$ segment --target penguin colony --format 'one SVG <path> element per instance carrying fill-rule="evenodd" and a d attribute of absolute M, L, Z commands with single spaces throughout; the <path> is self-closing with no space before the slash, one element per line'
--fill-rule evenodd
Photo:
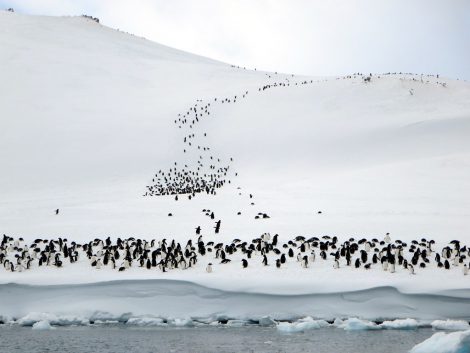
<path fill-rule="evenodd" d="M 199 132 L 195 130 L 199 122 L 211 116 L 211 109 L 217 104 L 232 104 L 248 97 L 249 91 L 229 97 L 215 98 L 205 103 L 199 99 L 183 112 L 178 114 L 174 121 L 175 126 L 183 130 L 184 135 L 182 140 L 184 144 L 183 153 L 187 153 L 191 150 L 195 152 L 197 161 L 191 161 L 192 167 L 188 167 L 188 164 L 174 162 L 174 166 L 165 171 L 160 169 L 152 178 L 150 185 L 147 185 L 143 196 L 151 196 L 174 195 L 177 201 L 179 195 L 188 195 L 189 200 L 200 193 L 216 195 L 216 190 L 231 182 L 230 175 L 237 176 L 237 172 L 230 174 L 230 168 L 233 163 L 233 157 L 225 161 L 214 154 L 204 141 L 207 136 L 207 132 Z M 257 92 L 261 93 L 274 88 L 300 86 L 321 82 L 329 81 L 328 79 L 316 80 L 303 80 L 296 83 L 285 76 L 284 80 L 277 80 L 259 87 Z M 367 75 L 357 73 L 339 77 L 335 80 L 360 78 L 365 83 L 370 83 L 373 78 L 380 79 L 381 75 Z M 412 77 L 412 81 L 429 84 L 431 75 L 420 75 L 420 79 Z M 278 75 L 276 71 L 274 74 L 265 74 L 269 80 Z M 382 75 L 403 75 L 403 73 L 386 73 Z M 436 83 L 446 87 L 445 83 L 437 81 Z M 232 65 L 233 68 L 242 69 L 238 66 Z M 407 73 L 406 75 L 419 76 Z M 294 74 L 289 76 L 293 78 Z"/>
<path fill-rule="evenodd" d="M 194 242 L 191 238 L 185 243 L 164 239 L 157 241 L 132 238 L 123 239 L 119 238 L 114 242 L 109 238 L 93 240 L 82 244 L 62 238 L 50 240 L 46 239 L 37 239 L 28 245 L 22 238 L 15 238 L 4 235 L 0 244 L 0 268 L 12 272 L 21 272 L 40 267 L 64 268 L 78 262 L 87 263 L 97 270 L 108 268 L 118 271 L 124 271 L 135 267 L 150 271 L 186 270 L 196 267 L 201 260 L 207 264 L 206 271 L 211 274 L 219 266 L 223 266 L 233 260 L 239 262 L 242 269 L 256 265 L 283 267 L 288 263 L 294 263 L 305 269 L 314 268 L 318 262 L 327 262 L 336 270 L 347 267 L 365 270 L 376 268 L 392 273 L 406 271 L 414 275 L 424 268 L 436 268 L 444 270 L 459 269 L 464 275 L 468 275 L 470 248 L 455 239 L 440 250 L 433 249 L 435 241 L 424 239 L 411 241 L 409 244 L 400 240 L 392 241 L 388 233 L 383 240 L 373 239 L 369 240 L 352 238 L 340 243 L 338 238 L 327 236 L 306 238 L 300 235 L 285 243 L 281 243 L 277 234 L 272 237 L 268 232 L 249 241 L 233 240 L 228 243 L 205 241 L 200 234 Z"/>

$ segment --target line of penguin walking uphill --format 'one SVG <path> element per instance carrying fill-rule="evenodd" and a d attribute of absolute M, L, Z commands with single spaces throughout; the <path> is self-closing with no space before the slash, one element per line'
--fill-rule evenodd
<path fill-rule="evenodd" d="M 208 132 L 197 132 L 196 126 L 205 118 L 211 117 L 211 108 L 217 104 L 233 104 L 248 96 L 249 90 L 241 94 L 223 98 L 215 98 L 211 101 L 206 103 L 199 99 L 183 113 L 179 113 L 173 123 L 180 129 L 187 129 L 183 138 L 184 147 L 183 153 L 195 152 L 195 159 L 191 160 L 190 164 L 174 162 L 173 166 L 167 171 L 161 169 L 153 176 L 151 184 L 146 186 L 146 190 L 143 196 L 153 196 L 174 195 L 177 201 L 179 195 L 186 195 L 190 199 L 201 193 L 216 195 L 218 189 L 231 182 L 229 175 L 233 157 L 223 159 L 215 156 L 210 147 L 205 142 Z M 311 84 L 319 81 L 309 80 L 304 80 L 300 82 L 291 82 L 287 76 L 283 81 L 279 81 L 266 84 L 258 88 L 258 92 L 264 92 L 273 88 Z M 232 176 L 236 176 L 239 174 L 233 171 Z M 265 74 L 271 79 L 271 74 Z"/>
<path fill-rule="evenodd" d="M 20 272 L 47 267 L 60 269 L 78 264 L 89 266 L 97 270 L 136 271 L 140 270 L 163 272 L 179 270 L 206 270 L 209 274 L 217 269 L 223 271 L 223 266 L 236 266 L 242 269 L 254 267 L 274 266 L 279 269 L 296 264 L 305 269 L 314 268 L 318 265 L 329 265 L 338 270 L 345 268 L 368 270 L 377 269 L 392 273 L 408 271 L 412 275 L 427 267 L 449 270 L 459 269 L 464 275 L 468 274 L 468 260 L 470 248 L 455 239 L 438 251 L 434 249 L 435 241 L 426 239 L 414 240 L 409 244 L 400 240 L 392 241 L 388 233 L 382 241 L 375 239 L 357 239 L 353 238 L 340 242 L 337 237 L 326 236 L 309 238 L 298 236 L 282 244 L 277 234 L 271 237 L 268 232 L 249 241 L 234 239 L 228 243 L 207 241 L 200 235 L 183 243 L 168 239 L 148 240 L 131 237 L 126 239 L 117 238 L 115 242 L 109 237 L 102 239 L 96 239 L 82 244 L 62 238 L 54 239 L 37 239 L 29 244 L 22 239 L 4 235 L 0 244 L 0 263 L 5 271 Z"/>
<path fill-rule="evenodd" d="M 161 169 L 152 177 L 150 185 L 147 185 L 143 196 L 154 196 L 173 195 L 177 201 L 179 195 L 186 195 L 190 199 L 201 193 L 216 195 L 218 189 L 232 182 L 231 178 L 239 174 L 231 170 L 233 163 L 233 157 L 222 158 L 217 156 L 207 144 L 208 133 L 204 131 L 199 131 L 198 127 L 203 120 L 214 116 L 212 109 L 215 105 L 221 105 L 234 104 L 248 97 L 248 90 L 240 94 L 222 98 L 216 97 L 205 102 L 199 99 L 183 112 L 178 114 L 174 121 L 175 126 L 183 131 L 183 152 L 187 157 L 189 161 L 185 163 L 176 161 L 167 171 Z M 275 88 L 284 88 L 308 85 L 331 80 L 353 80 L 358 78 L 363 82 L 369 84 L 374 79 L 379 79 L 383 76 L 401 74 L 403 73 L 386 73 L 382 75 L 366 75 L 359 73 L 328 79 L 323 78 L 318 80 L 306 79 L 295 81 L 293 74 L 281 76 L 276 73 L 265 73 L 270 81 L 257 88 L 256 93 L 262 93 Z M 413 76 L 410 81 L 417 81 Z M 426 84 L 431 82 L 427 79 Z M 424 84 L 422 77 L 420 81 Z"/>

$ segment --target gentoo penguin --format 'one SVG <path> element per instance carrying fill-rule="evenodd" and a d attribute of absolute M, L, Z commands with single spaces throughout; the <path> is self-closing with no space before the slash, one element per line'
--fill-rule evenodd
<path fill-rule="evenodd" d="M 389 267 L 389 271 L 390 273 L 394 273 L 395 271 L 395 264 L 393 263 L 391 263 Z"/>
<path fill-rule="evenodd" d="M 242 259 L 242 264 L 243 268 L 247 268 L 248 266 L 248 261 L 246 259 Z"/>
<path fill-rule="evenodd" d="M 56 209 L 55 211 L 55 215 L 58 215 L 59 213 L 59 209 Z"/>
<path fill-rule="evenodd" d="M 413 275 L 414 275 L 414 268 L 412 264 L 408 264 L 408 269 L 410 274 Z"/>
<path fill-rule="evenodd" d="M 468 267 L 466 263 L 463 268 L 463 273 L 464 275 L 468 275 Z"/>
<path fill-rule="evenodd" d="M 338 269 L 339 267 L 339 261 L 336 259 L 335 259 L 333 267 L 334 269 Z"/>
<path fill-rule="evenodd" d="M 212 271 L 212 263 L 209 263 L 206 268 L 206 272 L 209 273 L 213 272 Z"/>

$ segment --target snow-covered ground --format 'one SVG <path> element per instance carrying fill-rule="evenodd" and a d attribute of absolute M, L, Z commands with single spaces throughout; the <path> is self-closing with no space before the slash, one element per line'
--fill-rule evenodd
<path fill-rule="evenodd" d="M 228 242 L 235 238 L 250 240 L 265 232 L 278 233 L 284 242 L 298 235 L 381 238 L 389 231 L 393 240 L 435 239 L 437 248 L 455 239 L 470 243 L 470 83 L 458 80 L 409 74 L 374 74 L 367 84 L 361 75 L 320 78 L 248 70 L 172 49 L 101 25 L 82 17 L 33 17 L 0 11 L 0 233 L 26 239 L 63 237 L 83 242 L 99 237 L 139 237 L 149 239 L 196 239 L 195 228 L 200 225 L 205 241 Z M 123 274 L 106 268 L 97 270 L 81 262 L 61 268 L 44 268 L 12 273 L 0 268 L 0 282 L 45 285 L 144 279 L 172 279 L 192 282 L 226 291 L 291 295 L 350 292 L 380 287 L 394 287 L 405 293 L 432 293 L 466 298 L 470 279 L 459 268 L 448 271 L 425 268 L 414 276 L 399 270 L 393 274 L 379 270 L 359 271 L 353 268 L 332 269 L 331 263 L 317 263 L 306 270 L 294 263 L 283 268 L 252 266 L 242 271 L 238 257 L 231 263 L 205 273 L 208 258 L 189 270 L 164 273 L 133 268 Z M 143 197 L 156 172 L 187 164 L 193 171 L 201 154 L 206 162 L 211 155 L 231 165 L 226 179 L 231 181 L 213 195 L 198 195 L 190 200 L 185 195 Z M 210 103 L 210 113 L 193 126 L 175 124 L 178 115 Z M 436 306 L 428 306 L 432 316 L 446 318 Z M 191 148 L 182 141 L 190 132 L 195 134 Z M 214 221 L 203 214 L 203 208 L 215 211 Z M 222 220 L 221 232 L 214 235 L 215 220 Z M 202 154 L 195 146 L 210 146 L 210 153 Z M 259 212 L 268 214 L 270 219 L 254 219 Z M 460 316 L 451 310 L 450 317 Z"/>

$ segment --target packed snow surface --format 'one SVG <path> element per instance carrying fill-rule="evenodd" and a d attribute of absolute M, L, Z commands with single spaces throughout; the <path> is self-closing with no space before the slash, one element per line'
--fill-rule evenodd
<path fill-rule="evenodd" d="M 206 241 L 248 240 L 267 232 L 288 240 L 295 236 L 383 237 L 389 231 L 393 240 L 435 239 L 437 248 L 456 238 L 467 244 L 470 225 L 470 83 L 427 75 L 401 74 L 374 74 L 368 83 L 362 75 L 320 78 L 248 70 L 169 48 L 101 25 L 81 17 L 33 17 L 0 11 L 0 233 L 26 239 L 63 237 L 82 242 L 105 237 L 171 238 L 185 243 L 189 239 L 197 239 L 195 228 L 199 226 Z M 163 315 L 183 318 L 174 325 L 187 325 L 186 317 L 223 314 L 240 321 L 254 316 L 328 318 L 358 316 L 364 319 L 387 318 L 468 319 L 469 277 L 463 277 L 460 267 L 449 272 L 427 268 L 413 276 L 406 272 L 356 271 L 352 268 L 333 269 L 330 265 L 302 269 L 298 266 L 282 268 L 255 266 L 242 270 L 238 259 L 224 268 L 215 266 L 212 274 L 205 273 L 205 261 L 188 270 L 162 273 L 134 268 L 122 273 L 78 264 L 61 268 L 45 268 L 22 272 L 6 272 L 0 266 L 0 282 L 7 283 L 0 287 L 1 314 L 20 318 L 39 313 L 89 318 L 97 312 L 105 313 L 103 321 L 126 313 Z M 190 200 L 187 195 L 144 196 L 156 173 L 185 165 L 192 171 L 219 160 L 230 166 L 226 184 L 214 195 L 198 194 Z M 177 120 L 194 108 L 207 107 L 207 112 L 191 127 Z M 364 322 L 352 320 L 345 327 L 364 328 Z M 205 217 L 203 209 L 214 210 L 217 219 Z M 222 220 L 220 233 L 214 234 L 215 220 Z M 30 286 L 25 284 L 60 284 L 56 287 Z M 41 320 L 54 324 L 54 318 L 46 317 Z M 269 214 L 269 218 L 255 218 L 260 213 Z M 181 303 L 175 304 L 174 297 L 181 295 Z M 184 141 L 192 133 L 191 146 Z"/>

